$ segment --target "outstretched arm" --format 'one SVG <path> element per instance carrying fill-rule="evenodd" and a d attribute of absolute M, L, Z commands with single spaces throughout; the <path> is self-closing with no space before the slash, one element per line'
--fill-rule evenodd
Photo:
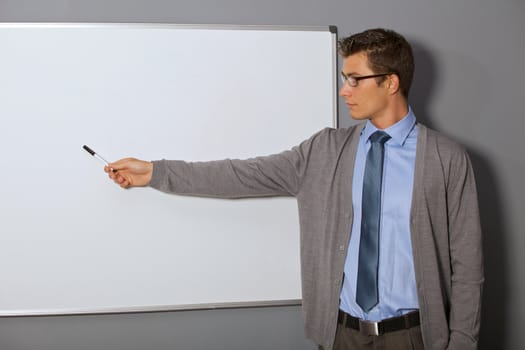
<path fill-rule="evenodd" d="M 174 160 L 165 160 L 149 162 L 131 158 L 126 158 L 110 164 L 104 169 L 110 178 L 123 188 L 139 186 L 148 186 L 165 192 L 189 195 L 231 198 L 270 196 L 294 196 L 299 192 L 303 178 L 309 166 L 313 151 L 316 147 L 322 134 L 329 132 L 328 128 L 319 132 L 292 149 L 278 154 L 242 160 L 236 159 L 231 159 L 203 162 L 189 162 Z"/>

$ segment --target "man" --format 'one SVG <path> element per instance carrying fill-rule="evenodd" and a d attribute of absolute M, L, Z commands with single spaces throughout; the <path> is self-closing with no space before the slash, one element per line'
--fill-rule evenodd
<path fill-rule="evenodd" d="M 291 150 L 279 154 L 244 160 L 228 160 L 193 163 L 166 160 L 149 162 L 128 158 L 111 164 L 105 170 L 114 181 L 124 188 L 145 185 L 171 193 L 226 197 L 292 195 L 298 199 L 301 236 L 303 307 L 306 335 L 318 343 L 321 349 L 477 349 L 483 276 L 480 226 L 475 184 L 470 160 L 462 147 L 440 134 L 418 123 L 407 101 L 414 68 L 411 46 L 402 36 L 390 30 L 374 29 L 342 39 L 339 46 L 343 62 L 342 71 L 343 85 L 340 91 L 353 118 L 366 122 L 346 129 L 324 129 Z"/>

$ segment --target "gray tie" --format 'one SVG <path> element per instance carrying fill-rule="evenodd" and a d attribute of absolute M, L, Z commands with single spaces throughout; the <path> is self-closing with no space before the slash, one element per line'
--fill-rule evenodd
<path fill-rule="evenodd" d="M 367 154 L 363 183 L 361 234 L 359 252 L 359 259 L 356 296 L 356 301 L 366 313 L 370 310 L 379 302 L 378 293 L 379 238 L 380 223 L 382 179 L 384 152 L 384 143 L 391 138 L 388 134 L 382 131 L 376 131 L 370 136 L 371 146 Z"/>

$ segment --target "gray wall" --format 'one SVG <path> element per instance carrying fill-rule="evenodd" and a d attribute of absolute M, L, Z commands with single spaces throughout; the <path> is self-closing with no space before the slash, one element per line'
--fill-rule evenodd
<path fill-rule="evenodd" d="M 340 36 L 374 27 L 390 27 L 406 35 L 415 47 L 417 67 L 411 102 L 420 121 L 448 134 L 462 143 L 469 149 L 477 174 L 484 239 L 486 279 L 482 321 L 481 349 L 520 349 L 525 342 L 525 337 L 521 327 L 525 322 L 525 304 L 521 297 L 525 292 L 525 274 L 519 270 L 525 263 L 525 255 L 520 252 L 525 246 L 524 187 L 521 180 L 525 165 L 519 133 L 525 125 L 521 108 L 525 95 L 522 88 L 525 77 L 524 65 L 525 3 L 521 0 L 447 0 L 435 1 L 413 0 L 257 0 L 103 0 L 82 1 L 78 0 L 0 0 L 0 21 L 139 22 L 263 24 L 314 25 L 337 25 Z M 314 345 L 303 338 L 299 307 L 223 310 L 153 314 L 0 319 L 0 348 L 49 350 L 84 349 L 314 349 Z M 346 108 L 340 103 L 340 122 L 342 126 L 351 125 Z"/>

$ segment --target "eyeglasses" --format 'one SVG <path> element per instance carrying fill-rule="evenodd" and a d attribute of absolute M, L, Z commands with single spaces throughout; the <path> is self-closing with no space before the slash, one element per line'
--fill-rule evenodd
<path fill-rule="evenodd" d="M 347 84 L 351 87 L 357 87 L 360 80 L 379 77 L 390 75 L 395 73 L 386 73 L 378 74 L 363 76 L 354 76 L 348 75 L 348 76 L 343 73 L 341 73 L 341 77 L 343 84 Z"/>

